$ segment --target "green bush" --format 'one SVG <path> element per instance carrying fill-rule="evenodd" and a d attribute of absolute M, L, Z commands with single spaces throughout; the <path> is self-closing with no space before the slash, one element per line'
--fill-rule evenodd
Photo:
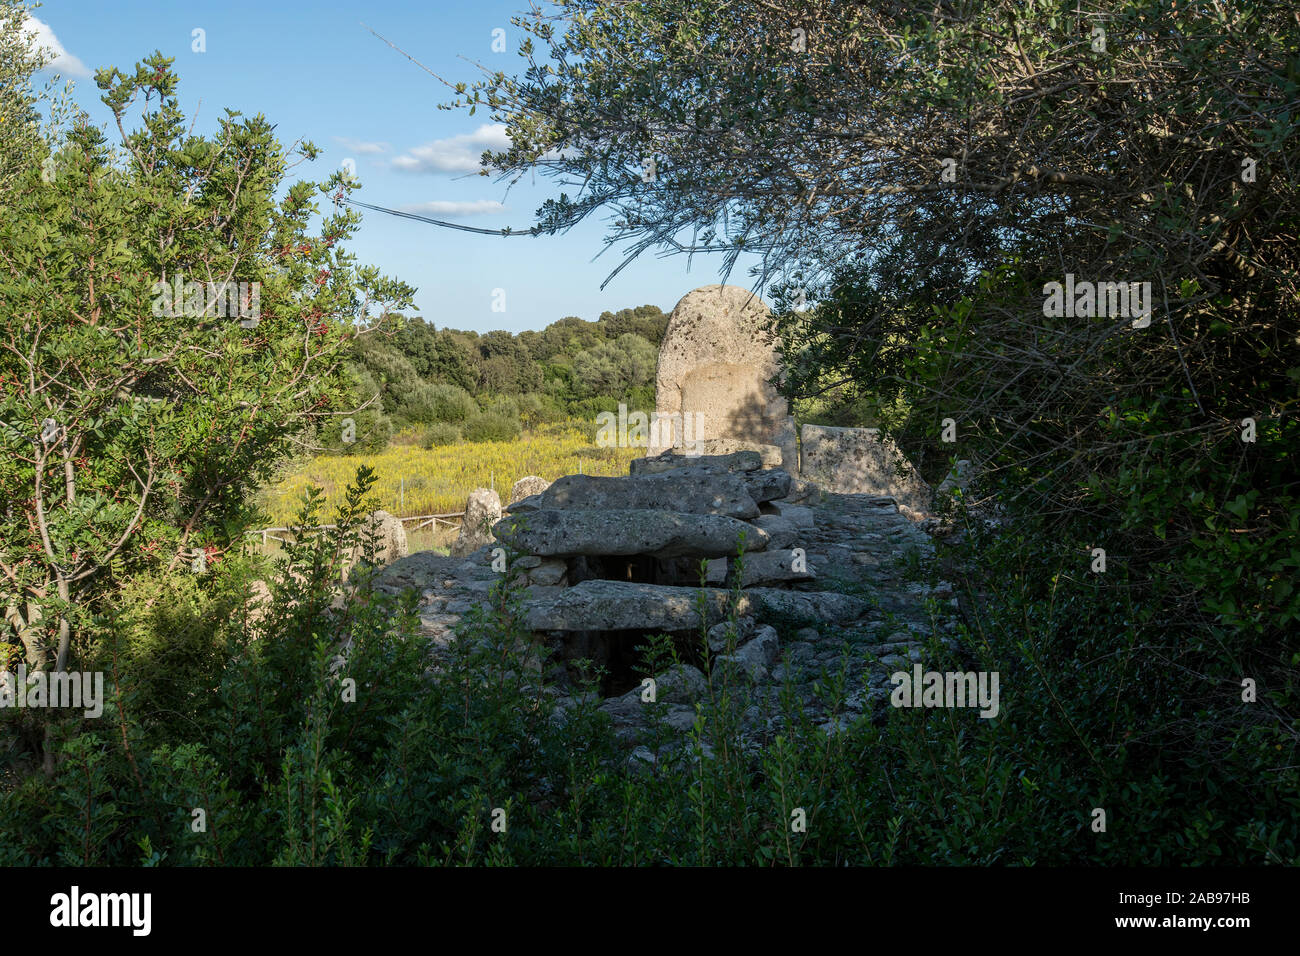
<path fill-rule="evenodd" d="M 456 444 L 462 440 L 462 433 L 460 427 L 449 423 L 441 422 L 436 422 L 426 428 L 423 434 L 422 445 L 425 449 Z"/>
<path fill-rule="evenodd" d="M 464 422 L 478 411 L 478 406 L 472 396 L 462 388 L 455 385 L 439 383 L 431 385 L 433 421 L 458 424 Z"/>
<path fill-rule="evenodd" d="M 418 423 L 440 422 L 457 424 L 462 423 L 478 411 L 478 406 L 469 394 L 457 386 L 440 383 L 419 382 L 410 384 L 399 410 L 407 421 Z"/>
<path fill-rule="evenodd" d="M 481 410 L 485 413 L 492 414 L 507 418 L 520 418 L 520 400 L 517 396 L 497 394 L 482 397 L 480 401 Z"/>
<path fill-rule="evenodd" d="M 473 416 L 466 422 L 463 433 L 466 440 L 473 442 L 494 441 L 507 441 L 515 439 L 521 434 L 522 426 L 518 419 L 492 412 L 482 412 Z"/>
<path fill-rule="evenodd" d="M 977 527 L 967 527 L 972 552 L 990 560 L 976 580 L 985 604 L 963 641 L 973 658 L 933 641 L 927 656 L 935 668 L 998 670 L 1001 676 L 1000 715 L 987 721 L 968 710 L 886 708 L 876 719 L 845 709 L 845 668 L 828 668 L 820 684 L 827 712 L 843 729 L 829 734 L 807 716 L 790 685 L 771 703 L 714 673 L 689 731 L 671 730 L 664 701 L 647 704 L 647 745 L 657 760 L 633 768 L 592 696 L 557 709 L 522 621 L 523 586 L 514 564 L 460 623 L 434 678 L 427 677 L 431 648 L 418 637 L 417 594 L 382 595 L 363 569 L 345 606 L 331 609 L 338 557 L 355 546 L 371 549 L 359 530 L 373 476 L 363 469 L 330 528 L 287 546 L 271 580 L 272 602 L 260 623 L 239 612 L 222 616 L 206 646 L 217 663 L 177 669 L 174 660 L 156 662 L 177 684 L 165 693 L 145 677 L 148 653 L 118 658 L 103 718 L 61 727 L 60 758 L 53 775 L 11 771 L 0 794 L 0 864 L 107 865 L 756 865 L 1296 863 L 1298 834 L 1293 804 L 1300 783 L 1293 754 L 1276 750 L 1282 727 L 1223 704 L 1211 722 L 1192 720 L 1212 679 L 1137 651 L 1149 636 L 1126 622 L 1146 613 L 1134 592 L 1052 574 L 1059 550 L 1018 526 L 989 541 Z M 679 645 L 660 636 L 642 646 L 642 672 L 656 675 L 679 659 Z M 779 729 L 757 748 L 743 745 L 740 718 L 753 705 Z M 197 606 L 184 589 L 174 589 L 159 628 Z M 159 725 L 156 710 L 187 699 L 183 719 Z M 320 493 L 312 492 L 297 523 L 317 524 Z M 1108 810 L 1108 833 L 1090 830 L 1092 808 Z M 192 807 L 208 811 L 205 832 L 190 829 Z M 789 821 L 802 809 L 807 830 L 796 833 Z M 120 622 L 124 632 L 149 627 L 139 618 Z M 501 811 L 509 822 L 505 833 L 490 830 Z"/>

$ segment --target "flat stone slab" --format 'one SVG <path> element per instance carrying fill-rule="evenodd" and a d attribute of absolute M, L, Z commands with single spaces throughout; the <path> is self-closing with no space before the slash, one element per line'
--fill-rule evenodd
<path fill-rule="evenodd" d="M 753 522 L 768 533 L 770 538 L 769 549 L 787 549 L 793 547 L 799 541 L 800 529 L 793 521 L 780 515 L 762 515 Z"/>
<path fill-rule="evenodd" d="M 531 605 L 526 609 L 525 624 L 532 631 L 634 630 L 643 631 L 677 631 L 698 629 L 701 623 L 698 604 L 700 589 L 643 583 L 602 580 L 588 580 L 569 588 L 554 601 Z M 707 626 L 720 622 L 725 618 L 729 591 L 721 589 L 704 589 Z"/>
<path fill-rule="evenodd" d="M 492 530 L 498 540 L 520 551 L 545 557 L 562 557 L 622 555 L 649 555 L 657 557 L 720 557 L 736 553 L 742 533 L 745 551 L 762 551 L 768 546 L 767 533 L 748 523 L 722 515 L 681 513 L 665 510 L 569 510 L 547 509 L 503 518 Z"/>
<path fill-rule="evenodd" d="M 789 493 L 792 482 L 791 474 L 781 469 L 766 469 L 758 471 L 748 472 L 743 475 L 749 496 L 759 504 L 786 497 Z"/>
<path fill-rule="evenodd" d="M 862 599 L 830 591 L 790 591 L 778 589 L 755 587 L 742 592 L 749 604 L 742 603 L 741 613 L 750 613 L 760 620 L 769 615 L 777 614 L 812 620 L 837 623 L 853 620 L 862 616 L 870 610 L 870 605 Z"/>
<path fill-rule="evenodd" d="M 684 587 L 606 580 L 589 580 L 567 589 L 553 601 L 530 603 L 525 616 L 526 627 L 535 631 L 583 631 L 598 630 L 674 631 L 695 630 L 701 627 L 700 596 L 702 592 L 706 627 L 710 627 L 726 618 L 731 592 L 725 589 Z M 780 614 L 833 622 L 851 620 L 868 612 L 866 601 L 833 592 L 799 592 L 765 588 L 755 588 L 742 592 L 737 613 L 762 619 L 765 614 Z"/>
<path fill-rule="evenodd" d="M 741 450 L 726 454 L 688 454 L 669 449 L 661 454 L 631 460 L 629 468 L 632 476 L 657 474 L 686 469 L 712 474 L 725 474 L 755 471 L 769 465 L 768 459 L 759 450 Z M 775 446 L 761 446 L 775 450 L 770 465 L 780 466 L 780 449 Z"/>
<path fill-rule="evenodd" d="M 815 579 L 815 572 L 808 564 L 806 554 L 799 556 L 792 550 L 769 550 L 746 556 L 740 583 L 743 588 L 759 585 L 798 581 L 808 581 Z M 720 558 L 709 561 L 708 583 L 724 584 L 728 561 Z M 796 557 L 802 557 L 803 568 L 799 570 L 795 569 Z"/>
<path fill-rule="evenodd" d="M 738 475 L 706 472 L 686 469 L 634 477 L 571 475 L 556 480 L 540 496 L 537 510 L 615 510 L 652 509 L 694 514 L 711 514 L 743 519 L 757 518 L 759 511 L 756 499 L 752 497 L 746 480 Z"/>
<path fill-rule="evenodd" d="M 785 519 L 798 529 L 810 529 L 815 527 L 816 523 L 814 511 L 811 507 L 790 504 L 780 501 L 774 501 L 769 503 L 778 516 Z"/>

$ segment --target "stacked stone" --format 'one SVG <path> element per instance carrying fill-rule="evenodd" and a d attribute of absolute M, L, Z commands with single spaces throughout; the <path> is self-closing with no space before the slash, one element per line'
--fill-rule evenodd
<path fill-rule="evenodd" d="M 812 511 L 791 502 L 810 488 L 779 468 L 763 468 L 764 450 L 741 450 L 729 454 L 688 456 L 672 452 L 633 461 L 629 477 L 569 476 L 559 479 L 542 492 L 514 503 L 492 530 L 499 543 L 525 554 L 520 560 L 535 587 L 527 607 L 527 627 L 538 632 L 686 632 L 716 625 L 726 616 L 731 587 L 737 582 L 742 590 L 738 612 L 760 618 L 777 612 L 831 621 L 850 620 L 866 612 L 865 602 L 839 593 L 789 589 L 816 579 L 798 542 L 802 531 L 812 526 Z M 700 601 L 702 561 L 705 573 L 704 601 Z M 545 568 L 541 581 L 533 576 Z"/>

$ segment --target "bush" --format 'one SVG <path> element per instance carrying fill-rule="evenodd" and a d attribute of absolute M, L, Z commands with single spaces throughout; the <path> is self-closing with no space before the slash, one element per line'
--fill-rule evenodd
<path fill-rule="evenodd" d="M 498 441 L 510 441 L 520 436 L 523 427 L 518 419 L 492 412 L 481 412 L 471 417 L 466 423 L 463 434 L 466 440 L 473 442 Z"/>
<path fill-rule="evenodd" d="M 520 418 L 520 399 L 513 396 L 499 394 L 483 397 L 480 403 L 483 412 L 509 418 Z"/>
<path fill-rule="evenodd" d="M 422 423 L 440 422 L 457 424 L 462 423 L 478 411 L 478 406 L 469 394 L 459 387 L 442 383 L 421 383 L 410 385 L 400 410 L 403 416 L 411 422 Z"/>
<path fill-rule="evenodd" d="M 517 396 L 518 413 L 523 426 L 530 429 L 545 424 L 554 423 L 566 419 L 567 413 L 561 402 L 547 395 L 535 394 Z"/>
<path fill-rule="evenodd" d="M 433 421 L 458 424 L 465 422 L 479 410 L 475 400 L 467 391 L 455 385 L 439 383 L 432 386 Z"/>
<path fill-rule="evenodd" d="M 743 747 L 740 726 L 753 695 L 713 674 L 692 731 L 671 730 L 665 701 L 647 704 L 647 746 L 658 755 L 652 770 L 631 770 L 594 695 L 557 708 L 524 631 L 521 583 L 514 565 L 460 621 L 435 678 L 426 677 L 431 649 L 418 638 L 417 594 L 382 595 L 363 570 L 350 601 L 331 611 L 336 558 L 358 544 L 372 476 L 362 468 L 331 528 L 288 546 L 271 583 L 273 599 L 266 619 L 256 625 L 238 612 L 219 618 L 218 665 L 158 671 L 178 678 L 165 700 L 150 689 L 139 654 L 114 671 L 103 719 L 68 728 L 54 774 L 11 775 L 0 793 L 0 865 L 663 865 L 887 865 L 1296 863 L 1298 827 L 1287 802 L 1300 784 L 1293 755 L 1266 745 L 1286 731 L 1225 706 L 1214 733 L 1198 733 L 1183 693 L 1206 677 L 1130 650 L 1139 635 L 1127 622 L 1142 608 L 1091 580 L 1052 579 L 1058 550 L 1019 527 L 978 543 L 975 555 L 997 560 L 979 580 L 988 603 L 974 623 L 998 641 L 966 640 L 976 659 L 961 658 L 935 641 L 927 651 L 936 668 L 997 670 L 1002 676 L 1001 715 L 985 721 L 971 711 L 886 709 L 878 720 L 845 711 L 844 672 L 829 668 L 823 684 L 826 713 L 843 717 L 843 730 L 829 735 L 800 707 L 792 686 L 767 708 L 783 731 L 754 750 Z M 678 660 L 678 645 L 659 636 L 641 647 L 642 673 L 658 674 Z M 152 709 L 190 700 L 163 739 L 147 730 Z M 1092 806 L 1123 822 L 1112 837 L 1088 831 Z M 496 807 L 505 809 L 510 829 L 498 839 L 482 839 Z M 314 491 L 295 523 L 316 525 L 321 493 Z M 353 678 L 365 705 L 342 702 L 339 678 Z M 185 807 L 207 808 L 207 831 L 194 833 Z M 807 808 L 807 832 L 791 833 L 793 809 Z M 179 615 L 188 615 L 194 598 L 176 588 Z M 1151 726 L 1181 731 L 1150 736 Z"/>
<path fill-rule="evenodd" d="M 460 427 L 446 422 L 435 422 L 424 430 L 422 445 L 425 449 L 456 444 L 462 440 L 462 432 Z"/>

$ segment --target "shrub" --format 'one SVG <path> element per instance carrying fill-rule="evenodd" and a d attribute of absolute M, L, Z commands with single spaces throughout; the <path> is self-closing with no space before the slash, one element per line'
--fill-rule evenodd
<path fill-rule="evenodd" d="M 446 422 L 435 422 L 426 428 L 423 435 L 422 446 L 427 449 L 435 447 L 458 444 L 462 439 L 462 433 L 460 427 Z"/>
<path fill-rule="evenodd" d="M 458 424 L 465 422 L 479 410 L 474 398 L 464 389 L 452 384 L 438 383 L 431 386 L 432 399 L 433 421 Z"/>
<path fill-rule="evenodd" d="M 464 429 L 464 439 L 473 442 L 496 441 L 507 441 L 515 439 L 521 434 L 522 428 L 518 419 L 492 412 L 481 412 L 471 417 L 466 423 Z"/>

